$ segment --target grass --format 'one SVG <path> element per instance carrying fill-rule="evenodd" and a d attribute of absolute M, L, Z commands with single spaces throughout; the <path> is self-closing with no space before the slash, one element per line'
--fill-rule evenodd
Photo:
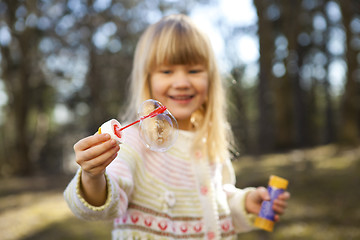
<path fill-rule="evenodd" d="M 360 181 L 360 147 L 354 148 L 341 148 L 335 145 L 329 145 L 310 149 L 295 150 L 290 152 L 260 156 L 244 156 L 233 162 L 234 167 L 237 174 L 237 186 L 241 187 L 266 185 L 270 175 L 274 174 L 289 179 L 289 189 L 292 196 L 287 210 L 275 227 L 274 232 L 256 231 L 239 235 L 238 240 L 273 240 L 298 239 L 317 240 L 360 239 L 360 208 L 358 204 L 360 197 L 359 185 Z M 111 232 L 112 224 L 108 222 L 88 222 L 75 218 L 67 207 L 62 197 L 62 193 L 71 176 L 61 176 L 43 177 L 39 176 L 32 178 L 0 179 L 0 240 L 35 240 L 50 239 L 54 240 L 99 239 L 111 239 Z"/>
<path fill-rule="evenodd" d="M 78 240 L 87 239 L 91 240 L 106 239 L 111 239 L 111 233 L 112 223 L 108 222 L 89 222 L 80 220 L 74 217 L 68 208 L 63 198 L 62 192 L 71 178 L 66 176 L 48 177 L 37 177 L 29 178 L 4 179 L 0 181 L 0 240 L 49 240 Z"/>

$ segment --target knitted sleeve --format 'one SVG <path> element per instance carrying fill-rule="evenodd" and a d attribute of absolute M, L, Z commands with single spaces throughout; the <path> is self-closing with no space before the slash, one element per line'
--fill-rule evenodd
<path fill-rule="evenodd" d="M 227 196 L 227 199 L 231 214 L 234 227 L 237 232 L 244 232 L 249 231 L 255 229 L 255 227 L 253 227 L 253 223 L 256 217 L 256 215 L 248 213 L 245 208 L 245 198 L 247 194 L 256 188 L 251 188 L 239 189 L 235 187 L 235 173 L 232 165 L 229 159 L 224 164 L 222 173 L 223 175 L 223 189 Z"/>
<path fill-rule="evenodd" d="M 82 197 L 81 192 L 80 183 L 81 185 L 81 169 L 79 169 L 74 177 L 68 185 L 64 192 L 64 197 L 69 207 L 74 214 L 78 217 L 86 220 L 90 220 L 111 219 L 116 217 L 117 213 L 116 209 L 118 208 L 120 195 L 117 187 L 113 180 L 106 174 L 105 174 L 107 185 L 107 199 L 104 205 L 100 206 L 92 206 Z"/>
<path fill-rule="evenodd" d="M 255 229 L 253 225 L 254 219 L 255 221 L 256 215 L 254 214 L 248 213 L 245 208 L 245 198 L 246 196 L 249 192 L 254 190 L 254 188 L 250 188 L 240 189 L 236 188 L 232 185 L 227 184 L 229 185 L 224 185 L 224 191 L 226 192 L 228 201 L 235 230 L 238 232 L 244 232 L 249 231 Z"/>
<path fill-rule="evenodd" d="M 64 197 L 69 206 L 69 207 L 76 216 L 88 220 L 106 220 L 118 217 L 124 214 L 127 210 L 129 199 L 133 190 L 133 173 L 135 166 L 135 161 L 140 158 L 138 153 L 129 146 L 123 143 L 116 159 L 107 167 L 105 175 L 107 184 L 107 199 L 104 205 L 96 207 L 91 205 L 82 197 L 80 185 L 81 173 L 81 169 L 78 170 L 75 176 L 64 191 Z"/>

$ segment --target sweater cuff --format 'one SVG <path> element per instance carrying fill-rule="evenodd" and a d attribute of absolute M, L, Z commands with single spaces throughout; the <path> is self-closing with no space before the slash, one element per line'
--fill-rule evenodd
<path fill-rule="evenodd" d="M 244 232 L 252 230 L 256 229 L 255 228 L 253 224 L 257 215 L 255 214 L 249 213 L 246 211 L 245 204 L 246 195 L 251 191 L 255 191 L 255 188 L 250 188 L 240 189 L 236 188 L 232 185 L 226 185 L 228 186 L 224 186 L 224 189 L 227 194 L 228 201 L 231 212 L 233 223 L 236 231 L 239 232 Z"/>
<path fill-rule="evenodd" d="M 76 194 L 79 199 L 83 205 L 93 211 L 103 211 L 107 208 L 109 207 L 111 200 L 113 192 L 113 190 L 111 186 L 109 177 L 106 172 L 105 174 L 106 184 L 107 193 L 107 197 L 105 203 L 101 206 L 94 206 L 88 203 L 83 197 L 81 191 L 81 168 L 80 168 L 77 173 L 75 179 L 76 177 Z"/>

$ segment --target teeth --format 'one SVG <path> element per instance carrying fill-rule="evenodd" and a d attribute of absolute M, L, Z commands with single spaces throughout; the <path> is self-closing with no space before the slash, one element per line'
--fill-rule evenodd
<path fill-rule="evenodd" d="M 185 100 L 191 98 L 191 96 L 175 96 L 177 97 L 172 97 L 173 99 L 180 100 Z"/>

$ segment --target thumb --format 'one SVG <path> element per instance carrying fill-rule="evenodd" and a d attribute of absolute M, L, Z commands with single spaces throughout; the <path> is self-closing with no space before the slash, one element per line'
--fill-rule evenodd
<path fill-rule="evenodd" d="M 247 196 L 245 205 L 247 212 L 251 213 L 258 214 L 260 210 L 262 202 L 265 200 L 270 200 L 270 197 L 268 192 L 266 188 L 264 187 L 257 187 L 255 191 L 251 191 Z"/>
<path fill-rule="evenodd" d="M 268 190 L 264 187 L 258 187 L 257 190 L 259 194 L 262 201 L 268 201 L 270 200 L 270 196 Z"/>

